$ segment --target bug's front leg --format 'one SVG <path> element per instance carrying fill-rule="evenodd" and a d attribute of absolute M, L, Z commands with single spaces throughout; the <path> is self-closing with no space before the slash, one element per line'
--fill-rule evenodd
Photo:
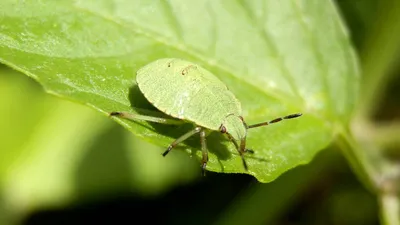
<path fill-rule="evenodd" d="M 234 144 L 236 149 L 239 151 L 239 146 L 236 141 L 235 141 L 231 135 L 227 134 L 228 139 Z M 244 153 L 249 153 L 254 154 L 254 150 L 245 148 L 244 151 Z"/>
<path fill-rule="evenodd" d="M 237 150 L 242 159 L 243 165 L 245 170 L 246 170 L 247 172 L 248 168 L 247 164 L 244 158 L 244 154 L 247 152 L 254 153 L 254 151 L 250 149 L 243 148 L 240 146 L 238 144 L 234 138 L 228 133 L 226 133 L 228 137 L 228 138 L 235 146 L 235 147 Z M 245 145 L 245 142 L 240 143 Z"/>

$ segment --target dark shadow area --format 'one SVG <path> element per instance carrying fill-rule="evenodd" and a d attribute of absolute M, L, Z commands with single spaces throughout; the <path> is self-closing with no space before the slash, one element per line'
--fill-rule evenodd
<path fill-rule="evenodd" d="M 130 190 L 132 177 L 130 173 L 130 163 L 128 160 L 128 153 L 126 152 L 132 150 L 127 148 L 125 142 L 122 128 L 116 124 L 112 124 L 97 136 L 93 138 L 92 144 L 88 149 L 82 161 L 77 168 L 76 175 L 76 196 L 87 197 L 96 196 L 100 193 L 93 193 L 93 189 L 101 193 L 118 193 L 118 191 Z"/>
<path fill-rule="evenodd" d="M 318 174 L 318 179 L 309 184 L 306 190 L 301 193 L 296 201 L 291 204 L 284 212 L 278 220 L 281 224 L 306 224 L 345 225 L 363 224 L 368 225 L 380 225 L 378 216 L 377 218 L 378 204 L 376 197 L 362 186 L 343 157 L 335 152 L 336 156 L 332 154 L 330 155 L 335 157 L 330 166 L 324 168 L 325 172 Z M 319 156 L 326 154 L 322 151 Z M 303 223 L 299 223 L 299 221 L 308 221 Z M 321 159 L 317 155 L 316 160 Z M 311 166 L 317 163 L 312 162 Z M 323 151 L 329 151 L 327 148 Z M 331 166 L 333 162 L 335 166 Z"/>
<path fill-rule="evenodd" d="M 388 82 L 384 91 L 382 95 L 382 100 L 379 101 L 374 113 L 373 118 L 375 120 L 384 123 L 388 123 L 393 121 L 400 120 L 400 94 L 399 90 L 400 84 L 400 64 L 396 64 L 392 69 L 390 77 L 390 82 Z"/>
<path fill-rule="evenodd" d="M 166 118 L 173 118 L 157 110 L 144 96 L 141 92 L 136 83 L 129 89 L 129 99 L 132 107 L 142 115 L 146 115 L 159 117 Z M 221 134 L 222 133 L 216 132 L 212 132 L 207 138 L 207 146 L 209 151 L 217 156 L 221 160 L 225 160 L 229 159 L 232 155 L 223 143 L 230 141 Z M 196 125 L 189 123 L 182 125 L 168 125 L 155 123 L 151 123 L 152 128 L 156 132 L 169 137 L 176 139 L 193 129 Z M 201 149 L 200 139 L 199 135 L 195 135 L 183 142 L 185 144 L 196 149 Z M 175 149 L 182 149 L 179 145 Z M 194 150 L 191 154 L 195 154 Z"/>
<path fill-rule="evenodd" d="M 145 97 L 140 90 L 137 84 L 136 83 L 130 87 L 129 92 L 129 98 L 131 105 L 131 107 L 140 109 L 144 109 L 144 112 L 147 113 L 157 112 L 160 113 L 160 111 L 151 104 Z M 165 115 L 165 117 L 168 117 L 168 115 Z"/>
<path fill-rule="evenodd" d="M 183 187 L 179 187 L 168 193 L 162 196 L 148 198 L 127 192 L 117 197 L 100 199 L 76 205 L 63 209 L 45 210 L 36 212 L 27 217 L 23 224 L 28 225 L 34 225 L 91 224 L 121 224 L 120 220 L 124 224 L 164 224 L 185 225 L 189 224 L 198 225 L 210 224 L 210 221 L 216 220 L 218 216 L 240 192 L 246 189 L 249 184 L 256 182 L 254 178 L 248 175 L 238 175 L 214 173 L 209 172 L 206 177 L 199 182 Z"/>
<path fill-rule="evenodd" d="M 351 33 L 351 39 L 353 44 L 359 52 L 363 47 L 364 42 L 366 37 L 368 34 L 370 28 L 371 30 L 371 23 L 375 22 L 376 17 L 378 12 L 379 5 L 379 1 L 371 0 L 357 1 L 339 0 L 334 1 L 340 9 L 340 13 L 346 21 L 346 25 L 348 26 Z"/>
<path fill-rule="evenodd" d="M 291 170 L 286 173 L 271 184 L 259 184 L 253 177 L 243 174 L 226 174 L 209 172 L 206 177 L 197 182 L 184 186 L 177 187 L 164 195 L 149 197 L 144 197 L 128 191 L 117 196 L 101 198 L 75 204 L 63 209 L 42 210 L 33 213 L 27 217 L 23 224 L 27 225 L 90 224 L 120 224 L 120 220 L 127 224 L 150 224 L 198 225 L 211 224 L 219 220 L 233 204 L 241 204 L 240 198 L 252 188 L 258 185 L 267 185 L 273 196 L 278 195 L 274 200 L 272 196 L 265 196 L 265 212 L 276 206 L 270 206 L 268 200 L 280 202 L 279 195 L 285 196 L 288 185 L 295 185 L 296 193 L 298 184 L 301 191 L 292 196 L 290 201 L 287 201 L 281 211 L 275 212 L 273 224 L 322 224 L 333 225 L 337 224 L 348 225 L 358 224 L 375 225 L 379 224 L 376 213 L 377 205 L 376 198 L 362 186 L 351 171 L 344 158 L 335 152 L 331 154 L 319 154 L 311 164 Z M 298 176 L 312 176 L 304 180 Z M 308 174 L 307 171 L 312 171 L 313 175 Z M 324 167 L 327 163 L 332 166 Z M 303 181 L 310 182 L 304 185 Z M 242 203 L 248 203 L 245 199 Z"/>

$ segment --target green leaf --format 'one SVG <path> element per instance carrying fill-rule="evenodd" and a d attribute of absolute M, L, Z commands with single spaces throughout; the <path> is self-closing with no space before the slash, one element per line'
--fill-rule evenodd
<path fill-rule="evenodd" d="M 0 61 L 36 79 L 50 93 L 86 104 L 103 113 L 126 110 L 143 113 L 136 105 L 141 97 L 132 87 L 136 71 L 147 63 L 163 57 L 181 58 L 198 64 L 210 70 L 224 82 L 242 103 L 243 115 L 248 124 L 265 121 L 291 113 L 302 112 L 304 117 L 271 126 L 250 130 L 248 136 L 248 147 L 255 150 L 255 154 L 246 156 L 250 173 L 262 182 L 272 181 L 282 173 L 298 165 L 308 163 L 318 151 L 327 146 L 341 127 L 346 126 L 356 101 L 359 74 L 354 53 L 334 5 L 329 0 L 277 1 L 273 0 L 255 1 L 139 1 L 118 0 L 46 1 L 27 1 L 17 4 L 11 0 L 0 2 Z M 245 173 L 240 158 L 232 145 L 216 133 L 209 136 L 208 143 L 210 151 L 208 170 L 237 173 Z M 141 138 L 165 147 L 185 129 L 119 120 L 121 124 Z M 200 158 L 198 138 L 194 138 L 171 153 L 185 149 Z"/>

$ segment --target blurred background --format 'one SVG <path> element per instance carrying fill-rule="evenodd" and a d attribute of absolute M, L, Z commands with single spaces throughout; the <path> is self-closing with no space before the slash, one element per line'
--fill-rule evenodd
<path fill-rule="evenodd" d="M 176 151 L 164 158 L 160 156 L 164 149 L 138 139 L 115 122 L 89 108 L 45 93 L 39 84 L 26 76 L 0 65 L 0 96 L 12 96 L 12 98 L 0 97 L 0 224 L 80 224 L 91 222 L 114 223 L 118 220 L 125 219 L 132 222 L 141 221 L 148 223 L 179 224 L 372 224 L 379 224 L 378 203 L 375 196 L 361 184 L 335 146 L 320 152 L 310 164 L 292 169 L 270 184 L 260 184 L 253 177 L 246 175 L 223 174 L 208 172 L 205 178 L 201 177 L 198 161 L 189 157 L 185 152 Z M 399 42 L 400 5 L 394 0 L 377 1 L 371 0 L 354 1 L 336 0 L 337 6 L 351 34 L 353 43 L 360 56 L 362 68 L 388 74 L 390 81 L 377 95 L 379 104 L 374 110 L 374 120 L 389 122 L 393 121 L 400 116 L 400 93 L 398 88 L 400 84 Z M 395 160 L 399 160 L 399 148 L 388 148 L 388 155 Z"/>

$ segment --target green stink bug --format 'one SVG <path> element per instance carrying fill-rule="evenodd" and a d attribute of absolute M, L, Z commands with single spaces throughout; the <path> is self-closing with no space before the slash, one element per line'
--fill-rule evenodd
<path fill-rule="evenodd" d="M 206 130 L 218 131 L 227 135 L 228 139 L 233 143 L 242 159 L 243 165 L 246 171 L 248 168 L 243 154 L 247 152 L 252 152 L 252 150 L 246 149 L 246 138 L 248 129 L 267 125 L 281 121 L 285 119 L 290 119 L 298 117 L 302 115 L 301 113 L 292 114 L 269 121 L 247 126 L 242 116 L 241 104 L 232 93 L 228 89 L 226 85 L 211 73 L 202 67 L 180 59 L 164 58 L 148 64 L 137 71 L 136 82 L 141 92 L 148 101 L 160 111 L 172 117 L 173 118 L 161 118 L 135 114 L 124 112 L 111 112 L 109 115 L 132 120 L 142 120 L 166 124 L 174 124 L 193 123 L 196 128 L 184 134 L 171 143 L 163 154 L 164 157 L 179 143 L 196 134 L 200 134 L 201 147 L 202 151 L 202 168 L 204 173 L 208 159 L 208 153 L 206 143 Z"/>

